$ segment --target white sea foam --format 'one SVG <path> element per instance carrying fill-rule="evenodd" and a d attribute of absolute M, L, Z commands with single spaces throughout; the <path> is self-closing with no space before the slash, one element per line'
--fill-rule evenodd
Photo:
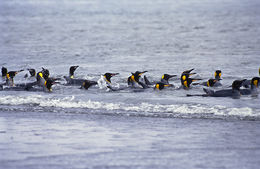
<path fill-rule="evenodd" d="M 20 105 L 38 105 L 38 107 L 45 108 L 53 107 L 54 108 L 61 108 L 65 110 L 73 108 L 95 110 L 104 110 L 113 114 L 119 112 L 127 114 L 126 112 L 130 112 L 135 115 L 156 116 L 162 117 L 175 116 L 181 117 L 183 116 L 187 117 L 195 115 L 197 117 L 210 117 L 214 116 L 221 117 L 231 117 L 246 118 L 244 117 L 256 118 L 260 117 L 260 110 L 247 107 L 237 108 L 231 108 L 219 105 L 214 106 L 210 107 L 206 105 L 200 104 L 169 104 L 165 105 L 161 104 L 153 104 L 144 102 L 139 104 L 113 103 L 89 100 L 87 101 L 76 100 L 74 96 L 67 97 L 61 98 L 47 98 L 43 96 L 39 95 L 35 95 L 31 96 L 4 96 L 0 98 L 0 105 L 9 105 L 13 106 Z"/>

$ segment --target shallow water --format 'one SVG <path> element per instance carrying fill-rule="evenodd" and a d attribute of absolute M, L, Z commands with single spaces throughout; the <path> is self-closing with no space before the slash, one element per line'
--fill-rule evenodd
<path fill-rule="evenodd" d="M 70 65 L 79 65 L 74 77 L 97 80 L 107 71 L 121 74 L 112 78 L 112 83 L 116 86 L 124 87 L 131 72 L 147 70 L 146 76 L 151 80 L 156 81 L 165 73 L 179 75 L 171 81 L 176 87 L 161 91 L 150 89 L 140 92 L 129 90 L 110 92 L 93 87 L 86 91 L 74 86 L 64 86 L 65 81 L 53 86 L 53 93 L 37 92 L 0 91 L 0 107 L 2 127 L 14 126 L 13 134 L 17 137 L 15 145 L 1 139 L 2 152 L 7 153 L 6 158 L 1 157 L 2 162 L 8 167 L 35 168 L 35 164 L 51 159 L 55 160 L 47 167 L 60 168 L 59 162 L 71 166 L 63 161 L 71 162 L 72 168 L 85 168 L 84 158 L 88 158 L 89 168 L 105 168 L 106 164 L 113 167 L 126 168 L 159 168 L 175 167 L 180 168 L 241 168 L 256 168 L 259 164 L 259 141 L 260 97 L 243 96 L 239 99 L 226 98 L 186 97 L 186 94 L 203 94 L 202 86 L 195 86 L 190 90 L 175 89 L 180 86 L 179 76 L 184 70 L 195 68 L 196 76 L 205 80 L 213 77 L 215 69 L 222 70 L 223 88 L 229 87 L 234 79 L 250 79 L 258 74 L 260 55 L 259 45 L 260 41 L 260 2 L 256 0 L 245 1 L 237 0 L 188 0 L 184 1 L 174 0 L 154 1 L 142 0 L 122 1 L 108 0 L 104 2 L 99 0 L 90 1 L 50 0 L 2 0 L 0 4 L 0 66 L 4 66 L 11 70 L 34 68 L 38 71 L 43 67 L 49 69 L 52 77 L 62 77 L 68 74 Z M 54 126 L 49 132 L 40 127 L 41 134 L 44 134 L 47 140 L 34 138 L 39 142 L 30 152 L 21 153 L 34 144 L 27 146 L 27 141 L 22 139 L 24 134 L 29 139 L 25 131 L 44 124 L 52 125 L 51 120 Z M 86 145 L 83 140 L 94 135 L 104 135 L 106 140 L 117 136 L 104 129 L 98 130 L 100 122 L 105 128 L 119 130 L 123 126 L 125 131 L 117 131 L 120 142 L 109 141 L 100 147 L 95 142 L 99 139 L 94 139 Z M 70 132 L 65 131 L 69 116 L 74 122 L 70 123 L 76 131 L 77 137 L 73 139 Z M 25 82 L 23 76 L 28 72 L 21 72 L 15 78 L 16 83 Z M 1 133 L 7 140 L 12 137 L 9 129 L 1 129 Z M 60 150 L 59 142 L 61 138 L 65 139 L 61 144 L 67 144 L 59 157 L 56 153 Z M 136 161 L 132 164 L 127 160 L 129 156 Z M 175 123 L 183 123 L 176 131 Z M 59 129 L 60 136 L 52 133 Z M 18 121 L 25 118 L 20 127 Z M 10 150 L 3 149 L 9 143 Z M 184 150 L 184 155 L 175 153 Z M 207 141 L 212 137 L 218 141 Z M 46 145 L 54 148 L 50 150 L 46 149 Z M 142 133 L 137 126 L 146 131 Z M 195 132 L 193 128 L 202 127 Z M 204 156 L 207 161 L 200 162 Z M 11 163 L 17 158 L 22 160 Z M 114 147 L 118 143 L 122 148 Z M 50 142 L 53 137 L 54 147 Z M 95 155 L 88 155 L 92 150 Z M 241 153 L 247 154 L 242 159 Z M 73 159 L 71 153 L 77 155 Z M 94 124 L 89 126 L 86 121 Z M 114 125 L 112 121 L 120 122 Z M 16 150 L 20 145 L 22 150 Z M 133 152 L 128 146 L 133 146 Z M 101 166 L 96 166 L 98 160 Z M 216 132 L 220 135 L 212 136 Z M 231 137 L 224 137 L 225 133 Z M 24 158 L 31 158 L 28 162 Z M 84 146 L 87 150 L 79 148 Z M 139 138 L 142 142 L 138 145 Z M 146 140 L 149 147 L 145 146 Z M 236 142 L 242 138 L 242 142 Z M 223 167 L 219 165 L 223 161 Z M 34 158 L 39 155 L 40 159 Z"/>
<path fill-rule="evenodd" d="M 205 1 L 189 0 L 184 2 L 180 1 L 125 1 L 118 3 L 112 0 L 104 2 L 98 1 L 27 1 L 3 0 L 0 6 L 0 26 L 1 34 L 0 49 L 1 65 L 11 70 L 34 68 L 39 72 L 42 66 L 50 70 L 51 76 L 62 77 L 68 74 L 68 70 L 71 65 L 80 65 L 74 76 L 97 81 L 104 72 L 120 72 L 119 76 L 112 78 L 112 82 L 120 86 L 125 86 L 127 77 L 137 70 L 148 70 L 147 77 L 151 80 L 159 80 L 163 73 L 175 74 L 180 75 L 182 71 L 192 68 L 197 72 L 197 76 L 206 80 L 212 77 L 216 69 L 221 69 L 223 73 L 222 80 L 224 87 L 230 86 L 233 80 L 246 78 L 250 79 L 258 74 L 259 63 L 260 21 L 259 2 L 254 0 L 246 2 L 240 1 Z M 97 110 L 117 112 L 125 114 L 156 115 L 182 116 L 190 115 L 205 118 L 209 117 L 222 118 L 232 117 L 246 119 L 260 119 L 260 109 L 259 98 L 243 97 L 239 100 L 227 98 L 187 98 L 185 94 L 203 93 L 202 87 L 194 86 L 194 90 L 187 91 L 170 89 L 166 91 L 158 92 L 151 90 L 139 93 L 125 91 L 113 93 L 99 90 L 95 88 L 88 91 L 79 90 L 78 87 L 67 87 L 55 85 L 53 94 L 20 92 L 1 92 L 0 107 L 3 110 L 23 111 L 29 109 L 46 111 L 55 109 L 67 111 L 67 108 L 83 109 Z M 27 72 L 23 72 L 14 79 L 18 83 L 24 81 L 23 76 Z M 180 87 L 179 76 L 170 82 Z M 30 105 L 40 105 L 35 108 Z"/>
<path fill-rule="evenodd" d="M 1 168 L 258 168 L 259 164 L 260 148 L 259 142 L 260 136 L 260 124 L 253 121 L 238 121 L 191 119 L 167 118 L 148 118 L 117 116 L 83 114 L 65 113 L 40 113 L 22 112 L 18 113 L 2 112 L 0 115 L 0 136 L 0 152 L 5 155 L 0 158 Z"/>

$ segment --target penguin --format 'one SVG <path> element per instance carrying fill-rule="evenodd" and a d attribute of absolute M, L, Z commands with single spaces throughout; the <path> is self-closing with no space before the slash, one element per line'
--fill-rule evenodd
<path fill-rule="evenodd" d="M 148 86 L 144 83 L 140 81 L 140 79 L 141 75 L 147 72 L 148 71 L 139 72 L 141 71 L 136 71 L 135 73 L 131 73 L 132 75 L 128 77 L 128 86 L 132 86 L 133 87 L 137 84 L 143 88 L 144 89 L 148 88 Z"/>
<path fill-rule="evenodd" d="M 178 75 L 175 75 L 163 74 L 161 78 L 161 82 L 165 84 L 169 84 L 169 80 L 168 82 L 169 79 L 177 76 Z"/>
<path fill-rule="evenodd" d="M 166 84 L 162 82 L 158 82 L 157 84 L 156 82 L 154 89 L 161 90 L 165 88 L 166 87 L 170 87 L 174 85 L 170 84 Z"/>
<path fill-rule="evenodd" d="M 216 70 L 214 75 L 216 80 L 219 80 L 217 81 L 221 80 L 221 76 L 222 74 L 221 70 Z"/>
<path fill-rule="evenodd" d="M 248 95 L 257 96 L 258 94 L 258 88 L 260 84 L 260 82 L 259 84 L 260 79 L 259 77 L 256 77 L 252 78 L 250 86 L 252 87 L 249 89 L 240 89 L 241 96 L 242 95 Z"/>
<path fill-rule="evenodd" d="M 9 86 L 15 86 L 14 82 L 14 78 L 16 75 L 17 74 L 20 72 L 24 71 L 25 70 L 20 70 L 18 71 L 9 71 L 6 75 L 6 85 Z"/>
<path fill-rule="evenodd" d="M 182 86 L 184 89 L 189 89 L 191 84 L 196 81 L 200 80 L 202 79 L 196 78 L 190 78 L 190 76 L 195 74 L 197 73 L 192 73 L 190 72 L 194 70 L 195 69 L 192 69 L 184 71 L 181 75 L 181 80 L 180 78 Z"/>
<path fill-rule="evenodd" d="M 56 80 L 52 78 L 48 78 L 45 82 L 43 87 L 43 91 L 48 92 L 52 92 L 52 87 L 53 85 L 59 83 L 57 82 L 56 81 Z"/>
<path fill-rule="evenodd" d="M 94 85 L 95 85 L 99 84 L 95 81 L 93 81 L 85 80 L 82 84 L 81 88 L 88 90 L 88 88 Z"/>
<path fill-rule="evenodd" d="M 240 87 L 241 87 L 243 83 L 246 79 L 243 80 L 237 80 L 233 81 L 232 85 L 232 89 L 227 89 L 215 91 L 210 89 L 203 88 L 203 89 L 206 94 L 206 95 L 203 96 L 218 97 L 225 97 L 240 98 L 241 93 L 240 92 Z"/>
<path fill-rule="evenodd" d="M 74 78 L 74 74 L 75 70 L 80 66 L 71 66 L 69 70 L 69 76 L 64 76 L 64 77 L 67 82 L 66 86 L 67 85 L 73 85 L 77 86 L 77 85 L 79 86 L 83 84 L 83 81 L 84 83 L 86 79 L 76 79 Z"/>
<path fill-rule="evenodd" d="M 112 85 L 111 78 L 119 74 L 120 73 L 105 73 L 105 74 L 101 76 L 101 77 L 97 82 L 99 86 L 99 88 L 104 89 L 104 88 L 108 88 L 111 89 L 112 87 Z"/>
<path fill-rule="evenodd" d="M 70 78 L 74 78 L 74 74 L 75 70 L 80 66 L 71 66 L 69 72 L 69 76 Z"/>
<path fill-rule="evenodd" d="M 30 75 L 30 77 L 28 77 L 28 74 L 25 74 L 24 78 L 29 78 L 36 77 L 36 70 L 34 69 L 26 69 L 29 71 Z"/>
<path fill-rule="evenodd" d="M 223 85 L 220 83 L 220 80 L 222 80 L 221 77 L 221 70 L 216 70 L 214 76 L 215 78 L 214 79 L 210 79 L 206 82 L 201 83 L 201 85 L 209 87 L 218 87 Z"/>

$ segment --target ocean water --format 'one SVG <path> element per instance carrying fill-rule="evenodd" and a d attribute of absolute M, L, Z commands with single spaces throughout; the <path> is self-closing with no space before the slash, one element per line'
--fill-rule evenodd
<path fill-rule="evenodd" d="M 53 150 L 44 151 L 45 147 L 51 145 L 50 141 L 38 138 L 31 144 L 20 138 L 24 137 L 30 139 L 31 135 L 26 135 L 27 129 L 34 132 L 34 127 L 39 127 L 40 134 L 53 139 L 53 144 L 59 145 L 59 140 L 64 138 L 64 156 L 59 156 L 54 164 L 48 163 L 51 168 L 64 168 L 66 163 L 56 166 L 56 162 L 67 160 L 71 162 L 70 168 L 88 168 L 82 160 L 93 158 L 94 160 L 87 160 L 90 168 L 152 168 L 148 164 L 153 164 L 154 168 L 209 168 L 236 168 L 240 166 L 247 168 L 257 168 L 259 164 L 259 141 L 260 97 L 243 96 L 239 99 L 199 97 L 186 97 L 186 94 L 203 94 L 202 86 L 193 86 L 191 90 L 176 89 L 180 86 L 180 74 L 185 70 L 194 68 L 195 76 L 201 78 L 205 81 L 213 77 L 215 69 L 222 70 L 222 88 L 228 88 L 235 79 L 250 79 L 255 76 L 259 76 L 258 70 L 260 66 L 260 1 L 256 0 L 243 1 L 239 0 L 149 0 L 108 0 L 104 1 L 98 0 L 0 0 L 0 65 L 12 70 L 35 68 L 38 72 L 43 67 L 49 69 L 52 77 L 62 77 L 68 74 L 70 65 L 79 65 L 74 77 L 97 80 L 106 72 L 121 73 L 112 78 L 113 85 L 123 87 L 127 85 L 127 78 L 132 72 L 147 70 L 146 76 L 150 79 L 156 81 L 165 73 L 179 75 L 171 81 L 176 87 L 160 91 L 150 89 L 140 92 L 125 90 L 113 92 L 93 87 L 86 91 L 74 86 L 64 86 L 65 80 L 53 87 L 53 93 L 16 91 L 0 91 L 0 137 L 0 151 L 7 154 L 6 158 L 0 157 L 1 162 L 10 168 L 26 166 L 26 168 L 44 168 L 40 163 L 52 158 L 63 146 L 57 147 Z M 94 143 L 101 144 L 98 138 L 85 145 L 88 136 L 93 138 L 105 135 L 103 140 L 109 140 L 104 149 L 111 151 L 105 158 L 106 151 Z M 177 144 L 175 139 L 184 143 L 186 153 L 197 158 L 178 154 L 183 147 Z M 15 78 L 16 83 L 25 82 L 24 76 L 27 72 L 21 72 Z M 225 141 L 214 135 L 215 142 L 207 139 L 214 132 L 223 136 Z M 35 153 L 40 154 L 42 158 L 36 158 L 27 164 L 28 156 L 34 159 Z M 44 125 L 48 126 L 57 124 L 45 134 Z M 184 158 L 183 162 L 171 161 L 171 157 Z M 27 152 L 25 156 L 21 154 L 32 145 L 35 149 Z M 94 158 L 87 154 L 92 152 L 100 154 Z M 64 122 L 73 127 L 67 132 Z M 127 159 L 128 155 L 130 159 L 137 158 L 132 165 Z M 207 157 L 207 161 L 202 161 L 203 156 L 197 156 L 202 153 Z M 240 153 L 245 153 L 245 160 L 240 160 Z M 71 140 L 67 137 L 73 137 L 73 130 L 78 137 Z M 61 137 L 51 134 L 57 130 Z M 117 157 L 113 164 L 109 163 L 114 156 Z M 11 126 L 16 126 L 12 131 L 8 132 Z M 116 144 L 122 145 L 119 149 L 115 148 Z M 23 150 L 16 150 L 17 146 L 21 146 Z M 220 157 L 223 152 L 227 159 Z M 111 128 L 115 133 L 105 130 Z M 233 159 L 238 163 L 231 165 Z M 195 137 L 194 142 L 187 141 Z M 75 153 L 75 162 L 71 155 Z M 65 151 L 72 151 L 69 156 Z M 68 123 L 72 116 L 72 124 Z M 144 141 L 138 145 L 139 139 Z M 146 156 L 153 157 L 143 160 Z M 200 130 L 193 131 L 198 126 Z M 119 120 L 119 124 L 112 123 Z M 90 131 L 84 127 L 91 127 Z M 115 141 L 118 136 L 120 141 Z M 241 142 L 235 141 L 242 138 Z M 208 158 L 213 153 L 214 157 Z M 120 130 L 121 124 L 124 129 Z M 100 166 L 96 165 L 99 160 Z M 9 149 L 5 149 L 6 144 Z"/>

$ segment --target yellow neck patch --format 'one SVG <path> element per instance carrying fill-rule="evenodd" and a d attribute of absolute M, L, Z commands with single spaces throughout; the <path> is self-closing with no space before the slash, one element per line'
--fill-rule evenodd
<path fill-rule="evenodd" d="M 183 81 L 187 80 L 186 79 L 186 75 L 183 75 L 182 78 Z"/>
<path fill-rule="evenodd" d="M 134 77 L 134 75 L 132 75 L 131 78 L 135 83 L 136 81 Z"/>
<path fill-rule="evenodd" d="M 258 80 L 254 80 L 253 83 L 257 88 L 258 86 Z"/>
<path fill-rule="evenodd" d="M 164 79 L 164 75 L 163 74 L 162 79 Z"/>
<path fill-rule="evenodd" d="M 112 83 L 108 81 L 105 75 L 104 78 L 106 81 L 106 82 L 110 83 Z"/>
<path fill-rule="evenodd" d="M 158 90 L 160 85 L 158 83 L 157 85 L 156 83 L 156 87 Z"/>
<path fill-rule="evenodd" d="M 39 75 L 42 79 L 43 78 L 43 74 L 41 73 L 39 73 Z"/>
<path fill-rule="evenodd" d="M 44 83 L 44 86 L 46 86 L 47 82 L 46 80 Z"/>
<path fill-rule="evenodd" d="M 72 75 L 69 77 L 72 79 L 75 77 Z"/>
<path fill-rule="evenodd" d="M 188 84 L 187 81 L 184 81 L 184 86 L 188 88 Z"/>
<path fill-rule="evenodd" d="M 6 76 L 9 80 L 10 76 L 7 72 Z"/>
<path fill-rule="evenodd" d="M 207 82 L 207 86 L 210 87 L 210 84 L 208 80 Z"/>

